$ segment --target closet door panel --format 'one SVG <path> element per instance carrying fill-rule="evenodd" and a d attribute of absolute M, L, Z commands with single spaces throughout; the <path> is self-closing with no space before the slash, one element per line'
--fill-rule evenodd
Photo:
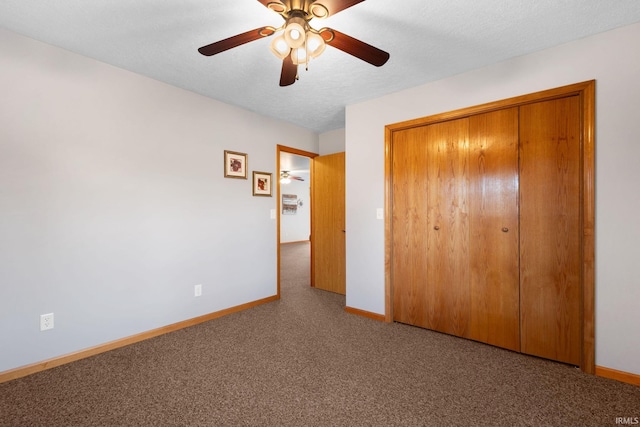
<path fill-rule="evenodd" d="M 427 222 L 426 226 L 427 244 L 427 286 L 426 291 L 428 328 L 459 336 L 468 335 L 469 313 L 469 246 L 468 223 L 468 129 L 469 123 L 468 119 L 459 119 L 430 125 L 425 127 L 427 142 L 427 163 L 426 167 L 427 179 Z"/>
<path fill-rule="evenodd" d="M 470 329 L 469 338 L 516 351 L 520 351 L 519 307 L 518 201 L 518 107 L 471 116 L 469 133 L 470 149 L 470 223 Z"/>
<path fill-rule="evenodd" d="M 556 100 L 541 102 L 520 107 L 520 265 L 521 287 L 521 350 L 526 353 L 577 365 L 581 363 L 581 297 L 580 184 L 580 111 L 579 98 L 575 96 Z"/>
<path fill-rule="evenodd" d="M 428 328 L 427 314 L 427 241 L 425 229 L 426 224 L 427 202 L 426 156 L 427 146 L 423 127 L 395 132 L 393 136 L 392 165 L 392 211 L 391 226 L 393 231 L 392 248 L 393 253 L 391 269 L 391 278 L 393 285 L 393 317 L 395 321 Z"/>

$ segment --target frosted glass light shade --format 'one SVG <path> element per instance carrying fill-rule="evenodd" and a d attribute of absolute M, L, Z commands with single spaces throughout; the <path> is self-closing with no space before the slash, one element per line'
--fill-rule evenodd
<path fill-rule="evenodd" d="M 290 53 L 290 48 L 285 39 L 283 35 L 279 35 L 273 39 L 270 45 L 271 50 L 275 56 L 281 59 L 285 59 Z"/>
<path fill-rule="evenodd" d="M 307 53 L 310 58 L 316 58 L 322 54 L 326 48 L 326 44 L 323 38 L 319 34 L 308 32 L 307 34 L 306 43 Z"/>
<path fill-rule="evenodd" d="M 292 62 L 297 65 L 306 63 L 307 61 L 307 53 L 304 47 L 300 47 L 292 50 Z"/>
<path fill-rule="evenodd" d="M 303 45 L 305 41 L 305 27 L 304 29 L 305 21 L 300 18 L 292 18 L 287 25 L 284 32 L 284 37 L 290 47 L 293 49 L 297 48 Z"/>

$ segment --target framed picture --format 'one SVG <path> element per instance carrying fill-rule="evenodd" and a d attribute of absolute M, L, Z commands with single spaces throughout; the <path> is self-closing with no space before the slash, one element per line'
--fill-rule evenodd
<path fill-rule="evenodd" d="M 298 200 L 297 195 L 293 194 L 282 194 L 282 213 L 285 215 L 296 215 L 298 206 Z"/>
<path fill-rule="evenodd" d="M 272 197 L 272 174 L 270 173 L 253 171 L 253 196 L 263 196 Z"/>
<path fill-rule="evenodd" d="M 228 178 L 236 178 L 247 179 L 247 154 L 225 150 L 224 153 L 224 176 Z"/>

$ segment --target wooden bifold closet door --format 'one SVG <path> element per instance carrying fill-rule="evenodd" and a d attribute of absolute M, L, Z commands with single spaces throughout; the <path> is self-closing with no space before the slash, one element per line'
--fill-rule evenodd
<path fill-rule="evenodd" d="M 398 321 L 461 336 L 467 335 L 469 320 L 468 217 L 467 213 L 468 171 L 468 119 L 460 119 L 399 132 L 395 141 L 400 149 L 394 150 L 393 162 L 395 174 L 393 182 L 394 200 L 394 250 L 403 255 L 394 258 L 393 275 L 398 288 L 394 295 L 395 316 Z M 423 144 L 427 140 L 438 141 L 433 144 Z"/>
<path fill-rule="evenodd" d="M 418 143 L 426 138 L 426 127 L 418 127 L 396 132 L 393 139 L 394 147 L 391 160 L 394 173 L 392 183 L 393 200 L 392 221 L 394 231 L 392 244 L 393 252 L 399 255 L 393 257 L 390 269 L 394 285 L 393 300 L 394 320 L 400 322 L 427 328 L 433 328 L 432 318 L 435 311 L 428 306 L 431 282 L 427 278 L 427 264 L 426 259 L 428 238 L 426 238 L 427 196 L 426 161 L 428 144 Z"/>
<path fill-rule="evenodd" d="M 519 275 L 518 238 L 519 234 L 518 205 L 518 108 L 511 108 L 477 115 L 470 118 L 470 250 L 470 329 L 469 338 L 516 351 L 520 350 L 519 305 Z"/>
<path fill-rule="evenodd" d="M 393 320 L 439 331 L 538 356 L 580 365 L 581 335 L 580 165 L 580 109 L 577 95 L 532 103 L 399 129 L 393 132 L 390 169 L 391 221 L 391 248 L 390 279 L 392 286 Z"/>
<path fill-rule="evenodd" d="M 580 181 L 580 128 L 579 100 L 577 96 L 526 105 L 520 108 L 520 190 L 521 196 L 520 219 L 520 252 L 522 352 L 577 365 L 581 356 L 581 278 L 580 202 L 581 198 Z"/>
<path fill-rule="evenodd" d="M 469 323 L 469 280 L 468 257 L 469 246 L 468 233 L 468 119 L 460 119 L 426 126 L 426 140 L 438 142 L 427 145 L 426 172 L 427 190 L 425 195 L 427 206 L 426 228 L 424 236 L 427 242 L 427 250 L 425 260 L 427 267 L 427 300 L 429 328 L 460 336 L 466 335 Z M 448 286 L 441 286 L 444 282 Z"/>

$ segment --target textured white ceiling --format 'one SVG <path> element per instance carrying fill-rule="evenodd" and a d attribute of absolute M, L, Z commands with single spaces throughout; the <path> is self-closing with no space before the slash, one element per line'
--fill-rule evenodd
<path fill-rule="evenodd" d="M 218 100 L 320 132 L 343 128 L 345 106 L 608 30 L 640 21 L 640 0 L 367 0 L 323 21 L 311 20 L 315 28 L 329 26 L 389 52 L 392 58 L 380 69 L 331 47 L 318 59 L 311 62 L 309 71 L 300 70 L 300 80 L 290 87 L 278 87 L 281 64 L 269 51 L 270 38 L 259 40 L 211 57 L 204 57 L 197 52 L 198 47 L 265 25 L 281 26 L 282 18 L 255 0 L 1 0 L 0 5 L 0 26 L 12 31 Z"/>

